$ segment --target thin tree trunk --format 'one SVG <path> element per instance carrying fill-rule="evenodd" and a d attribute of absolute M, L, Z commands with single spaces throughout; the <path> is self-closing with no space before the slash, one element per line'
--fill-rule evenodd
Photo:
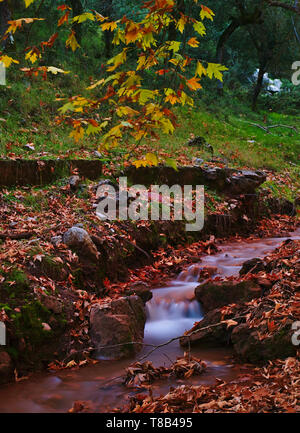
<path fill-rule="evenodd" d="M 6 31 L 8 27 L 7 23 L 11 18 L 11 14 L 8 3 L 8 0 L 4 0 L 3 2 L 0 2 L 0 37 L 2 37 Z M 6 45 L 7 45 L 8 39 L 4 39 L 6 40 L 1 41 L 0 45 L 1 49 L 5 49 Z"/>
<path fill-rule="evenodd" d="M 262 88 L 263 84 L 263 78 L 266 71 L 266 65 L 261 65 L 259 69 L 257 80 L 253 95 L 252 104 L 252 110 L 255 111 L 256 109 L 257 104 L 257 100 Z"/>
<path fill-rule="evenodd" d="M 73 13 L 73 17 L 77 16 L 82 14 L 84 10 L 82 5 L 81 0 L 70 0 L 72 8 Z M 74 31 L 76 35 L 76 38 L 79 44 L 81 44 L 82 38 L 82 29 L 81 24 L 75 23 L 71 26 Z"/>

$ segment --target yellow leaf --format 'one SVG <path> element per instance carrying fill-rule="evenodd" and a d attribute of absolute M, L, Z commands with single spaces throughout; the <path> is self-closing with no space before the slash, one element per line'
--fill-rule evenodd
<path fill-rule="evenodd" d="M 14 63 L 18 64 L 20 62 L 16 60 L 15 60 L 12 58 L 6 55 L 2 55 L 4 56 L 0 56 L 0 62 L 2 62 L 7 69 L 12 63 Z"/>
<path fill-rule="evenodd" d="M 199 41 L 194 37 L 193 37 L 189 39 L 188 44 L 189 45 L 192 47 L 198 47 L 199 45 Z"/>
<path fill-rule="evenodd" d="M 74 138 L 77 143 L 82 137 L 83 139 L 84 134 L 84 130 L 83 127 L 79 126 L 81 127 L 76 127 L 69 135 Z"/>
<path fill-rule="evenodd" d="M 32 62 L 30 63 L 35 63 L 39 57 L 40 58 L 41 58 L 41 54 L 33 50 L 31 50 L 26 53 L 25 58 L 26 60 L 30 60 Z"/>
<path fill-rule="evenodd" d="M 117 27 L 117 22 L 113 22 L 115 21 L 111 22 L 110 22 L 102 24 L 101 27 L 103 31 L 108 31 L 106 30 L 114 31 Z"/>
<path fill-rule="evenodd" d="M 26 8 L 30 6 L 35 0 L 24 0 L 25 4 L 25 6 Z"/>
<path fill-rule="evenodd" d="M 186 21 L 187 23 L 186 17 L 182 15 L 180 19 L 178 21 L 176 27 L 180 32 L 181 33 L 183 33 L 185 27 Z"/>
<path fill-rule="evenodd" d="M 129 48 L 124 48 L 123 51 L 114 57 L 110 59 L 107 63 L 108 64 L 112 64 L 113 62 L 113 66 L 108 67 L 107 70 L 108 71 L 113 71 L 119 66 L 125 62 L 127 58 L 127 49 Z"/>
<path fill-rule="evenodd" d="M 117 115 L 120 117 L 126 116 L 130 116 L 139 115 L 139 112 L 135 110 L 128 106 L 119 106 L 116 111 Z"/>
<path fill-rule="evenodd" d="M 158 164 L 158 160 L 157 156 L 153 153 L 147 153 L 145 157 L 146 161 L 151 165 L 157 166 Z"/>
<path fill-rule="evenodd" d="M 211 80 L 213 77 L 213 76 L 217 79 L 221 81 L 223 81 L 223 76 L 221 72 L 224 71 L 228 70 L 228 68 L 222 65 L 213 63 L 208 63 L 207 71 L 207 75 Z"/>
<path fill-rule="evenodd" d="M 201 36 L 204 36 L 206 34 L 206 30 L 202 22 L 198 21 L 196 21 L 193 26 L 195 31 Z"/>
<path fill-rule="evenodd" d="M 102 79 L 98 81 L 92 85 L 87 87 L 86 89 L 89 90 L 91 90 L 104 83 L 104 81 L 106 80 Z"/>
<path fill-rule="evenodd" d="M 95 19 L 94 15 L 90 12 L 86 12 L 82 14 L 74 17 L 73 20 L 73 22 L 76 22 L 81 23 L 87 20 L 89 20 L 94 21 Z"/>
<path fill-rule="evenodd" d="M 171 119 L 166 118 L 162 118 L 160 121 L 161 126 L 164 133 L 168 134 L 172 134 L 174 131 L 174 127 L 170 120 Z"/>
<path fill-rule="evenodd" d="M 133 161 L 132 164 L 135 165 L 136 168 L 138 168 L 142 166 L 144 167 L 148 166 L 148 162 L 145 160 L 135 160 L 137 161 Z"/>
<path fill-rule="evenodd" d="M 195 75 L 197 75 L 201 78 L 202 75 L 206 75 L 207 73 L 206 69 L 203 66 L 199 60 L 197 63 L 197 65 Z"/>
<path fill-rule="evenodd" d="M 200 16 L 202 20 L 205 18 L 207 18 L 213 21 L 213 16 L 215 15 L 213 11 L 207 7 L 203 5 L 201 5 L 201 9 Z"/>
<path fill-rule="evenodd" d="M 182 42 L 176 41 L 172 41 L 170 42 L 169 43 L 168 50 L 173 51 L 173 54 L 179 51 L 181 43 Z"/>
<path fill-rule="evenodd" d="M 74 51 L 78 48 L 80 47 L 76 39 L 75 33 L 73 30 L 66 41 L 66 47 L 69 47 Z"/>

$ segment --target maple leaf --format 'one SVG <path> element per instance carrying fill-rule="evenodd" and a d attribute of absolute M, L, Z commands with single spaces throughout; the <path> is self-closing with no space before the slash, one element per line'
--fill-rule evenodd
<path fill-rule="evenodd" d="M 4 65 L 4 66 L 8 68 L 12 63 L 16 63 L 17 64 L 20 62 L 6 55 L 2 55 L 4 56 L 0 56 L 0 63 L 1 61 Z"/>
<path fill-rule="evenodd" d="M 221 72 L 228 70 L 228 68 L 222 65 L 213 63 L 208 63 L 207 71 L 207 75 L 211 80 L 213 77 L 213 76 L 217 79 L 221 81 L 223 81 L 223 76 Z"/>
<path fill-rule="evenodd" d="M 193 37 L 189 39 L 188 44 L 189 45 L 192 47 L 198 47 L 199 45 L 199 41 L 194 37 Z"/>
<path fill-rule="evenodd" d="M 66 41 L 66 47 L 70 47 L 71 48 L 73 52 L 78 48 L 80 47 L 76 39 L 75 33 L 73 30 Z"/>
<path fill-rule="evenodd" d="M 74 17 L 73 20 L 73 22 L 76 22 L 81 23 L 87 21 L 85 20 L 89 20 L 94 21 L 95 19 L 94 15 L 90 12 L 86 12 L 82 14 Z"/>
<path fill-rule="evenodd" d="M 213 16 L 215 15 L 213 11 L 207 7 L 203 5 L 201 5 L 201 9 L 200 16 L 202 20 L 205 18 L 207 18 L 211 20 L 212 22 L 213 20 Z"/>
<path fill-rule="evenodd" d="M 158 164 L 158 160 L 156 155 L 152 153 L 147 153 L 145 156 L 145 160 L 151 165 L 157 166 Z"/>
<path fill-rule="evenodd" d="M 194 30 L 201 36 L 204 36 L 206 34 L 206 30 L 204 24 L 200 21 L 196 21 L 193 25 Z"/>
<path fill-rule="evenodd" d="M 102 24 L 101 27 L 103 31 L 108 31 L 106 30 L 114 31 L 117 27 L 117 22 L 113 21 L 114 22 L 110 22 Z"/>
<path fill-rule="evenodd" d="M 191 90 L 197 90 L 202 88 L 201 84 L 199 82 L 199 78 L 193 77 L 192 78 L 186 81 L 186 82 L 188 86 Z"/>
<path fill-rule="evenodd" d="M 176 28 L 181 32 L 179 33 L 183 33 L 187 19 L 183 14 L 180 19 L 178 21 L 176 25 Z"/>
<path fill-rule="evenodd" d="M 24 0 L 25 4 L 26 9 L 27 8 L 36 0 Z"/>
<path fill-rule="evenodd" d="M 70 11 L 68 9 L 63 16 L 58 20 L 58 26 L 62 26 L 64 23 L 68 23 L 69 15 L 70 15 Z"/>
<path fill-rule="evenodd" d="M 206 69 L 203 66 L 199 60 L 197 63 L 197 65 L 195 75 L 197 75 L 201 78 L 202 75 L 206 75 L 207 73 Z"/>

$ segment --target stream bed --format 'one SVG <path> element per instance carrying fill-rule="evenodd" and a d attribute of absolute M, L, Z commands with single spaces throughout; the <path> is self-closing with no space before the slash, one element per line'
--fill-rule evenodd
<path fill-rule="evenodd" d="M 150 351 L 149 347 L 145 347 L 135 358 L 118 361 L 101 361 L 96 365 L 84 367 L 77 370 L 64 370 L 53 373 L 40 373 L 32 375 L 29 379 L 16 383 L 4 385 L 0 389 L 0 412 L 67 412 L 76 400 L 87 401 L 90 408 L 95 411 L 108 412 L 113 408 L 123 406 L 135 392 L 122 386 L 120 379 L 111 380 L 123 375 L 125 368 L 142 357 Z M 287 237 L 254 240 L 245 240 L 237 242 L 229 242 L 220 246 L 220 251 L 213 256 L 202 256 L 200 264 L 193 264 L 179 275 L 176 280 L 171 281 L 164 287 L 160 287 L 153 290 L 153 298 L 147 304 L 147 319 L 144 340 L 146 344 L 160 344 L 170 339 L 181 335 L 203 317 L 200 305 L 197 301 L 193 300 L 195 288 L 198 284 L 199 272 L 202 267 L 216 267 L 217 271 L 214 276 L 224 276 L 237 275 L 243 262 L 256 257 L 263 258 L 280 245 Z M 194 347 L 191 353 L 207 363 L 207 369 L 202 375 L 186 380 L 186 383 L 205 384 L 214 384 L 217 378 L 225 380 L 234 380 L 241 372 L 240 368 L 231 364 L 232 353 L 231 348 L 198 348 Z M 183 350 L 177 340 L 157 350 L 147 357 L 156 366 L 163 365 L 168 366 L 179 356 L 183 356 Z M 172 379 L 155 382 L 153 389 L 154 394 L 166 393 L 170 387 L 185 383 L 184 380 Z M 300 238 L 300 228 L 288 237 L 295 240 Z"/>

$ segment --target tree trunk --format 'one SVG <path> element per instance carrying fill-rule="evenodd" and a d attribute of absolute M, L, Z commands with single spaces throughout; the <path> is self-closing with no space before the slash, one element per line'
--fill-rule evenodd
<path fill-rule="evenodd" d="M 234 19 L 231 23 L 224 31 L 221 35 L 218 42 L 216 52 L 216 59 L 217 63 L 222 64 L 223 62 L 224 52 L 224 48 L 226 43 L 230 37 L 240 25 L 239 21 Z M 223 82 L 219 80 L 218 79 L 217 90 L 219 95 L 222 96 L 223 94 Z"/>
<path fill-rule="evenodd" d="M 4 0 L 3 2 L 0 2 L 0 37 L 2 37 L 8 28 L 7 21 L 11 19 L 11 13 L 9 9 L 8 0 Z M 8 38 L 2 41 L 1 40 L 0 46 L 2 50 L 5 49 L 6 46 L 9 39 Z"/>
<path fill-rule="evenodd" d="M 252 110 L 255 111 L 256 109 L 257 104 L 257 100 L 262 88 L 263 84 L 263 78 L 266 71 L 266 65 L 261 65 L 259 69 L 257 80 L 253 95 L 252 102 Z"/>
<path fill-rule="evenodd" d="M 82 14 L 84 10 L 82 5 L 81 0 L 70 0 L 72 8 L 73 13 L 73 17 L 77 16 Z M 76 38 L 79 44 L 81 44 L 82 38 L 82 29 L 81 24 L 75 23 L 71 26 L 74 31 L 76 35 Z"/>

